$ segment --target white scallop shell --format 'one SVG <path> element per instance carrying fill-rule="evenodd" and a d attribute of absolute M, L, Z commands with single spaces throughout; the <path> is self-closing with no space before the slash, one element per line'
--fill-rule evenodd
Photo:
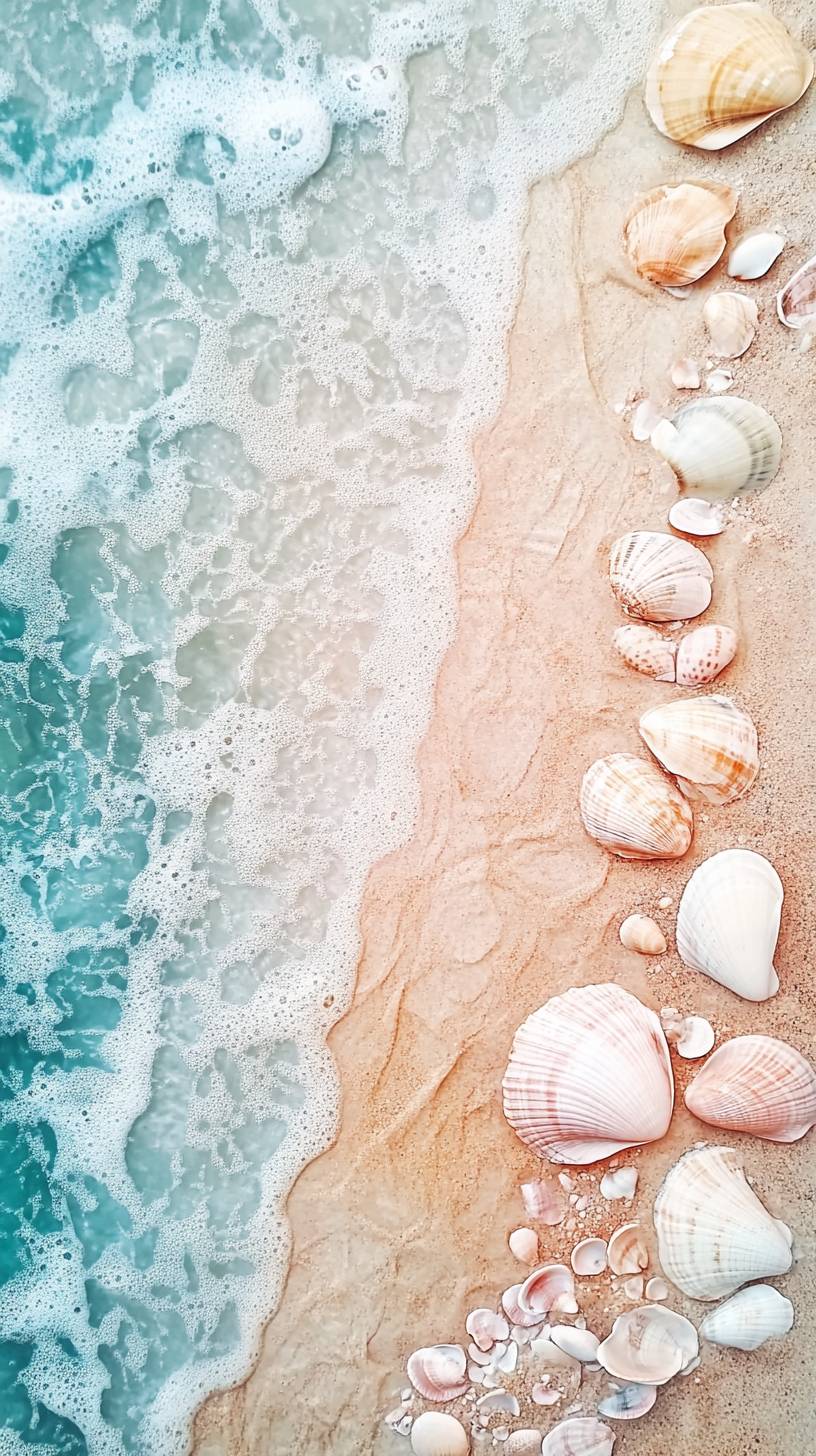
<path fill-rule="evenodd" d="M 736 654 L 738 641 L 736 632 L 728 626 L 713 623 L 700 626 L 685 636 L 678 645 L 676 663 L 676 680 L 679 685 L 691 687 L 704 685 L 713 681 L 731 662 Z"/>
<path fill-rule="evenodd" d="M 685 965 L 703 973 L 748 1001 L 763 1001 L 777 993 L 779 982 L 773 963 L 784 895 L 782 884 L 773 866 L 764 857 L 744 848 L 719 852 L 698 866 L 686 885 L 678 909 L 676 940 L 678 952 Z"/>
<path fill-rule="evenodd" d="M 691 544 L 667 533 L 650 531 L 632 531 L 618 538 L 611 547 L 609 576 L 613 592 L 623 608 L 632 616 L 652 622 L 667 622 L 690 619 L 705 611 L 711 601 L 713 570 L 705 555 Z M 666 420 L 658 429 L 674 427 Z"/>
<path fill-rule="evenodd" d="M 619 985 L 605 984 L 570 989 L 528 1017 L 516 1033 L 503 1084 L 504 1114 L 519 1136 L 540 1155 L 558 1163 L 592 1163 L 621 1149 L 661 1138 L 668 1128 L 673 1104 L 673 1080 L 668 1047 L 657 1015 Z"/>
<path fill-rule="evenodd" d="M 560 1423 L 545 1437 L 541 1447 L 541 1456 L 611 1456 L 615 1440 L 615 1434 L 607 1425 L 593 1417 L 573 1417 Z"/>
<path fill-rule="evenodd" d="M 417 1350 L 407 1360 L 407 1372 L 411 1383 L 426 1399 L 437 1402 L 446 1401 L 464 1393 L 468 1387 L 466 1354 L 459 1345 L 436 1345 Z"/>
<path fill-rule="evenodd" d="M 610 1269 L 616 1276 L 635 1275 L 648 1266 L 648 1252 L 641 1227 L 638 1222 L 629 1222 L 620 1226 L 611 1234 L 608 1244 L 607 1256 Z"/>
<path fill-rule="evenodd" d="M 703 305 L 703 318 L 711 343 L 713 353 L 719 358 L 734 359 L 745 353 L 753 341 L 758 327 L 758 309 L 754 300 L 736 291 L 727 290 L 712 293 Z"/>
<path fill-rule="evenodd" d="M 610 1201 L 634 1197 L 638 1182 L 638 1170 L 630 1166 L 625 1166 L 611 1171 L 605 1174 L 600 1181 L 599 1189 L 601 1196 Z"/>
<path fill-rule="evenodd" d="M 661 421 L 651 436 L 651 444 L 669 464 L 680 481 L 689 492 L 711 501 L 724 500 L 765 489 L 775 477 L 780 465 L 782 436 L 776 421 L 761 406 L 735 396 L 697 399 L 682 405 L 670 421 Z"/>
<path fill-rule="evenodd" d="M 538 1238 L 534 1231 L 528 1228 L 516 1228 L 509 1236 L 508 1243 L 511 1254 L 521 1263 L 531 1266 L 537 1262 L 538 1254 Z"/>
<path fill-rule="evenodd" d="M 691 799 L 701 799 L 713 804 L 727 804 L 743 796 L 753 785 L 759 769 L 758 741 L 755 726 L 747 713 L 723 696 L 713 695 L 674 700 L 643 713 L 639 722 L 639 732 L 647 746 L 665 769 L 674 775 L 682 791 Z"/>
<path fill-rule="evenodd" d="M 624 1313 L 615 1320 L 610 1334 L 598 1348 L 598 1361 L 609 1374 L 628 1383 L 662 1385 L 684 1370 L 697 1356 L 699 1348 L 697 1331 L 688 1319 L 658 1305 L 645 1305 Z"/>
<path fill-rule="evenodd" d="M 652 1409 L 657 1399 L 657 1388 L 653 1385 L 630 1383 L 623 1386 L 600 1401 L 598 1405 L 598 1413 L 609 1418 L 626 1421 L 640 1418 Z"/>
<path fill-rule="evenodd" d="M 730 1148 L 704 1146 L 687 1152 L 668 1172 L 654 1204 L 654 1219 L 658 1240 L 659 1258 L 664 1274 L 684 1293 L 696 1299 L 715 1300 L 732 1293 L 751 1280 L 786 1273 L 792 1264 L 791 1233 L 785 1224 L 771 1216 L 748 1184 L 736 1153 Z"/>
<path fill-rule="evenodd" d="M 583 1277 L 590 1277 L 603 1272 L 607 1265 L 607 1246 L 605 1240 L 595 1237 L 589 1237 L 578 1242 L 573 1249 L 570 1258 L 571 1265 L 575 1273 Z"/>
<path fill-rule="evenodd" d="M 683 497 L 670 508 L 668 518 L 670 525 L 676 530 L 686 534 L 701 537 L 711 537 L 722 533 L 725 528 L 722 508 L 698 497 Z"/>
<path fill-rule="evenodd" d="M 619 929 L 619 938 L 625 948 L 643 955 L 653 956 L 663 954 L 667 948 L 666 938 L 658 925 L 651 917 L 641 914 L 632 914 L 623 921 Z"/>
<path fill-rule="evenodd" d="M 752 281 L 764 276 L 779 256 L 785 245 L 786 239 L 782 234 L 771 231 L 755 231 L 744 236 L 735 244 L 730 253 L 727 266 L 727 272 L 729 276 L 741 281 Z"/>
<path fill-rule="evenodd" d="M 795 1048 L 777 1038 L 761 1035 L 738 1036 L 722 1045 L 708 1060 L 686 1090 L 684 1102 L 693 1115 L 718 1128 L 746 1133 L 778 1142 L 791 1143 L 807 1134 L 816 1122 L 816 1073 L 808 1060 Z"/>
<path fill-rule="evenodd" d="M 759 1284 L 740 1291 L 705 1317 L 700 1327 L 700 1334 L 711 1343 L 741 1350 L 755 1350 L 769 1339 L 784 1336 L 791 1328 L 794 1321 L 794 1308 L 791 1302 L 772 1286 Z"/>
<path fill-rule="evenodd" d="M 681 857 L 689 847 L 693 830 L 693 818 L 688 804 L 672 783 L 650 762 L 631 754 L 617 753 L 595 761 L 585 773 L 580 790 L 580 813 L 587 833 L 611 852 L 625 859 L 673 859 Z"/>
<path fill-rule="evenodd" d="M 652 628 L 644 625 L 629 624 L 616 629 L 613 635 L 613 647 L 628 666 L 658 681 L 675 682 L 675 656 L 677 648 L 675 643 L 661 635 Z"/>
<path fill-rule="evenodd" d="M 812 328 L 816 323 L 816 256 L 803 264 L 779 292 L 777 296 L 777 311 L 781 322 L 791 329 Z"/>
<path fill-rule="evenodd" d="M 410 1435 L 411 1449 L 415 1456 L 466 1456 L 470 1448 L 469 1440 L 465 1429 L 455 1417 L 446 1413 L 429 1411 L 420 1414 L 413 1423 Z"/>

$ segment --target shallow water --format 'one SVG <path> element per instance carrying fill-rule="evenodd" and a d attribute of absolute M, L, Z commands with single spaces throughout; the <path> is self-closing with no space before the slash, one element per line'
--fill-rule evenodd
<path fill-rule="evenodd" d="M 60 6 L 21 2 L 0 25 L 0 443 L 1 899 L 4 1122 L 0 1131 L 0 1411 L 0 1453 L 169 1453 L 186 1449 L 190 1413 L 205 1393 L 244 1374 L 285 1272 L 288 1248 L 281 1201 L 297 1172 L 333 1135 L 339 1094 L 322 1038 L 348 1000 L 358 947 L 355 917 L 366 870 L 406 835 L 416 808 L 412 755 L 428 715 L 435 670 L 454 623 L 451 547 L 473 507 L 472 435 L 496 410 L 520 268 L 520 228 L 530 181 L 588 148 L 615 119 L 653 34 L 642 2 L 385 5 L 305 0 L 295 11 L 258 0 L 85 0 Z"/>

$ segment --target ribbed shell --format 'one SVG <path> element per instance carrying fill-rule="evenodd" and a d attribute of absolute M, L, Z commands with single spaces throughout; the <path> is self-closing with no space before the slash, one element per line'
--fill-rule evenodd
<path fill-rule="evenodd" d="M 541 1447 L 541 1456 L 611 1456 L 616 1437 L 610 1427 L 593 1417 L 574 1417 L 560 1423 L 545 1437 Z"/>
<path fill-rule="evenodd" d="M 732 628 L 713 623 L 701 626 L 684 636 L 678 646 L 675 673 L 676 681 L 680 686 L 695 687 L 710 683 L 732 662 L 737 650 L 737 635 Z"/>
<path fill-rule="evenodd" d="M 807 261 L 792 277 L 777 295 L 777 308 L 780 320 L 789 328 L 798 329 L 813 326 L 816 322 L 816 257 Z"/>
<path fill-rule="evenodd" d="M 412 1385 L 428 1400 L 439 1402 L 450 1400 L 468 1389 L 467 1362 L 464 1350 L 458 1345 L 436 1345 L 429 1347 L 424 1347 L 414 1352 L 407 1361 L 407 1373 Z"/>
<path fill-rule="evenodd" d="M 711 601 L 713 570 L 706 556 L 691 543 L 663 532 L 635 531 L 623 535 L 614 542 L 610 554 L 610 583 L 614 594 L 628 615 L 652 622 L 667 622 L 692 618 L 705 611 Z"/>
<path fill-rule="evenodd" d="M 664 1384 L 681 1371 L 697 1357 L 699 1346 L 696 1328 L 684 1317 L 658 1305 L 647 1305 L 625 1312 L 615 1320 L 610 1334 L 599 1348 L 597 1358 L 603 1369 L 617 1379 L 654 1385 Z"/>
<path fill-rule="evenodd" d="M 772 1286 L 759 1284 L 740 1291 L 705 1317 L 700 1326 L 700 1334 L 710 1343 L 743 1350 L 755 1350 L 769 1339 L 781 1337 L 791 1329 L 794 1319 L 794 1308 L 791 1302 Z"/>
<path fill-rule="evenodd" d="M 722 255 L 726 245 L 725 228 L 736 211 L 737 195 L 728 185 L 699 180 L 659 186 L 635 199 L 624 221 L 624 244 L 628 255 L 637 272 L 650 281 L 665 287 L 679 287 L 695 282 L 710 270 Z"/>
<path fill-rule="evenodd" d="M 763 1035 L 749 1035 L 734 1038 L 717 1049 L 685 1091 L 685 1104 L 702 1121 L 723 1129 L 746 1133 L 783 1143 L 793 1142 L 805 1135 L 816 1122 L 816 1073 L 810 1063 L 798 1050 L 781 1040 Z"/>
<path fill-rule="evenodd" d="M 683 1293 L 701 1300 L 716 1300 L 734 1292 L 746 1282 L 787 1272 L 792 1262 L 791 1233 L 785 1224 L 771 1216 L 747 1182 L 736 1153 L 731 1148 L 705 1147 L 689 1150 L 669 1171 L 655 1200 L 654 1215 L 660 1262 L 664 1273 Z"/>
<path fill-rule="evenodd" d="M 750 717 L 728 699 L 720 696 L 702 696 L 688 699 L 679 699 L 647 711 L 640 719 L 639 732 L 647 746 L 664 768 L 676 777 L 679 786 L 690 799 L 701 799 L 713 804 L 727 804 L 743 796 L 751 788 L 759 769 L 758 744 L 756 730 Z"/>
<path fill-rule="evenodd" d="M 682 406 L 670 420 L 661 421 L 651 436 L 652 445 L 671 467 L 678 479 L 689 492 L 711 501 L 718 501 L 764 490 L 775 477 L 780 466 L 782 438 L 779 426 L 768 412 L 752 402 L 731 395 L 695 399 Z"/>
<path fill-rule="evenodd" d="M 739 848 L 722 851 L 699 865 L 686 885 L 678 908 L 676 939 L 678 953 L 686 965 L 705 974 L 746 1000 L 758 1002 L 775 995 L 779 984 L 773 961 L 779 930 L 784 891 L 777 872 L 767 859 L 753 851 Z"/>
<path fill-rule="evenodd" d="M 666 36 L 648 70 L 645 97 L 648 111 L 659 130 L 673 140 L 709 151 L 728 146 L 780 111 L 796 104 L 810 84 L 814 65 L 808 52 L 767 9 L 751 2 L 699 8 L 685 15 Z"/>
<path fill-rule="evenodd" d="M 670 781 L 651 763 L 632 754 L 617 753 L 595 761 L 585 773 L 580 792 L 580 813 L 587 833 L 610 851 L 625 859 L 673 859 L 681 857 L 689 847 L 693 830 L 692 814 L 687 802 Z"/>
<path fill-rule="evenodd" d="M 735 291 L 719 291 L 711 295 L 706 301 L 703 308 L 703 317 L 711 342 L 713 353 L 719 358 L 734 359 L 745 353 L 753 341 L 758 327 L 758 311 L 756 303 L 745 295 Z"/>
<path fill-rule="evenodd" d="M 669 1050 L 658 1017 L 630 993 L 613 983 L 573 988 L 551 999 L 517 1029 L 503 1083 L 504 1114 L 521 1139 L 538 1153 L 556 1163 L 590 1164 L 628 1147 L 662 1138 L 668 1128 L 673 1104 L 673 1080 Z"/>
<path fill-rule="evenodd" d="M 677 648 L 675 643 L 665 638 L 649 626 L 632 624 L 619 627 L 613 635 L 613 646 L 627 666 L 658 681 L 671 682 L 675 681 L 675 656 Z"/>

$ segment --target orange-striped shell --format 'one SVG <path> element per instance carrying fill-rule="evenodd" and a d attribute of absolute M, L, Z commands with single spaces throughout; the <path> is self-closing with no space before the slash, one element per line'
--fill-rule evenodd
<path fill-rule="evenodd" d="M 721 257 L 726 245 L 725 228 L 736 212 L 737 194 L 728 185 L 698 180 L 658 186 L 635 199 L 624 221 L 624 242 L 627 253 L 637 272 L 646 279 L 664 287 L 685 286 L 703 277 Z"/>
<path fill-rule="evenodd" d="M 750 716 L 726 698 L 718 696 L 704 696 L 676 700 L 648 711 L 640 718 L 639 731 L 645 743 L 664 768 L 675 776 L 681 789 L 692 799 L 702 799 L 714 804 L 726 804 L 743 796 L 755 781 L 759 767 L 758 744 L 756 730 Z"/>
<path fill-rule="evenodd" d="M 580 793 L 580 811 L 586 832 L 606 848 L 624 859 L 673 859 L 681 857 L 689 847 L 693 831 L 692 814 L 686 801 L 667 777 L 651 763 L 633 754 L 615 753 L 595 761 L 585 772 Z"/>

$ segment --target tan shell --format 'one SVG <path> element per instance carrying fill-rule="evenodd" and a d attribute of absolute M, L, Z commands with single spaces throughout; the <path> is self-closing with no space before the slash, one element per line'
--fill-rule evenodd
<path fill-rule="evenodd" d="M 580 813 L 587 833 L 610 851 L 626 859 L 675 859 L 681 857 L 691 844 L 693 821 L 688 805 L 669 780 L 650 763 L 632 754 L 612 754 L 595 762 L 585 773 L 580 793 Z"/>
<path fill-rule="evenodd" d="M 780 320 L 788 327 L 794 329 L 808 328 L 816 326 L 816 256 L 807 261 L 792 277 L 777 295 L 777 309 Z"/>
<path fill-rule="evenodd" d="M 635 198 L 624 222 L 624 243 L 627 253 L 637 272 L 650 281 L 665 287 L 680 287 L 694 282 L 705 275 L 718 261 L 726 246 L 725 229 L 736 211 L 737 195 L 728 185 L 705 181 L 661 185 Z"/>
<path fill-rule="evenodd" d="M 711 682 L 732 662 L 737 650 L 737 633 L 729 627 L 712 623 L 700 626 L 682 638 L 677 650 L 676 667 L 676 682 L 680 685 L 689 687 L 700 686 Z"/>
<path fill-rule="evenodd" d="M 663 40 L 647 74 L 645 104 L 658 130 L 673 140 L 707 150 L 717 150 L 738 140 L 776 113 L 795 104 L 805 92 L 813 76 L 813 62 L 807 50 L 789 34 L 782 23 L 757 3 L 699 7 L 683 17 Z"/>
<path fill-rule="evenodd" d="M 696 399 L 682 406 L 670 421 L 661 421 L 651 436 L 651 445 L 669 464 L 686 490 L 709 501 L 727 500 L 736 496 L 764 490 L 776 476 L 781 460 L 782 437 L 778 424 L 764 408 L 744 399 L 732 396 Z"/>
<path fill-rule="evenodd" d="M 715 1051 L 688 1087 L 685 1094 L 686 1107 L 700 1120 L 716 1127 L 746 1133 L 783 1143 L 793 1142 L 807 1134 L 816 1122 L 816 1073 L 808 1060 L 795 1048 L 776 1038 L 760 1035 L 734 1037 Z"/>
<path fill-rule="evenodd" d="M 721 291 L 713 294 L 706 300 L 703 309 L 703 318 L 711 343 L 713 353 L 719 358 L 734 359 L 745 353 L 753 341 L 758 327 L 758 311 L 756 303 L 746 296 L 735 291 Z"/>
<path fill-rule="evenodd" d="M 667 949 L 666 939 L 658 924 L 651 917 L 641 914 L 632 914 L 623 921 L 619 929 L 619 936 L 622 944 L 625 948 L 643 955 L 662 955 Z"/>
<path fill-rule="evenodd" d="M 625 663 L 633 669 L 658 681 L 671 682 L 675 681 L 675 664 L 676 644 L 649 627 L 631 624 L 618 628 L 613 635 L 613 646 Z"/>
<path fill-rule="evenodd" d="M 643 740 L 664 768 L 674 775 L 682 791 L 691 799 L 702 799 L 713 804 L 726 804 L 743 796 L 751 787 L 758 773 L 759 761 L 756 729 L 749 715 L 726 698 L 718 696 L 701 697 L 677 700 L 647 711 L 640 719 L 639 730 Z"/>
<path fill-rule="evenodd" d="M 690 619 L 704 612 L 711 601 L 713 570 L 706 556 L 693 544 L 664 532 L 632 531 L 618 538 L 611 546 L 609 576 L 613 593 L 628 615 L 651 622 L 670 622 Z"/>

